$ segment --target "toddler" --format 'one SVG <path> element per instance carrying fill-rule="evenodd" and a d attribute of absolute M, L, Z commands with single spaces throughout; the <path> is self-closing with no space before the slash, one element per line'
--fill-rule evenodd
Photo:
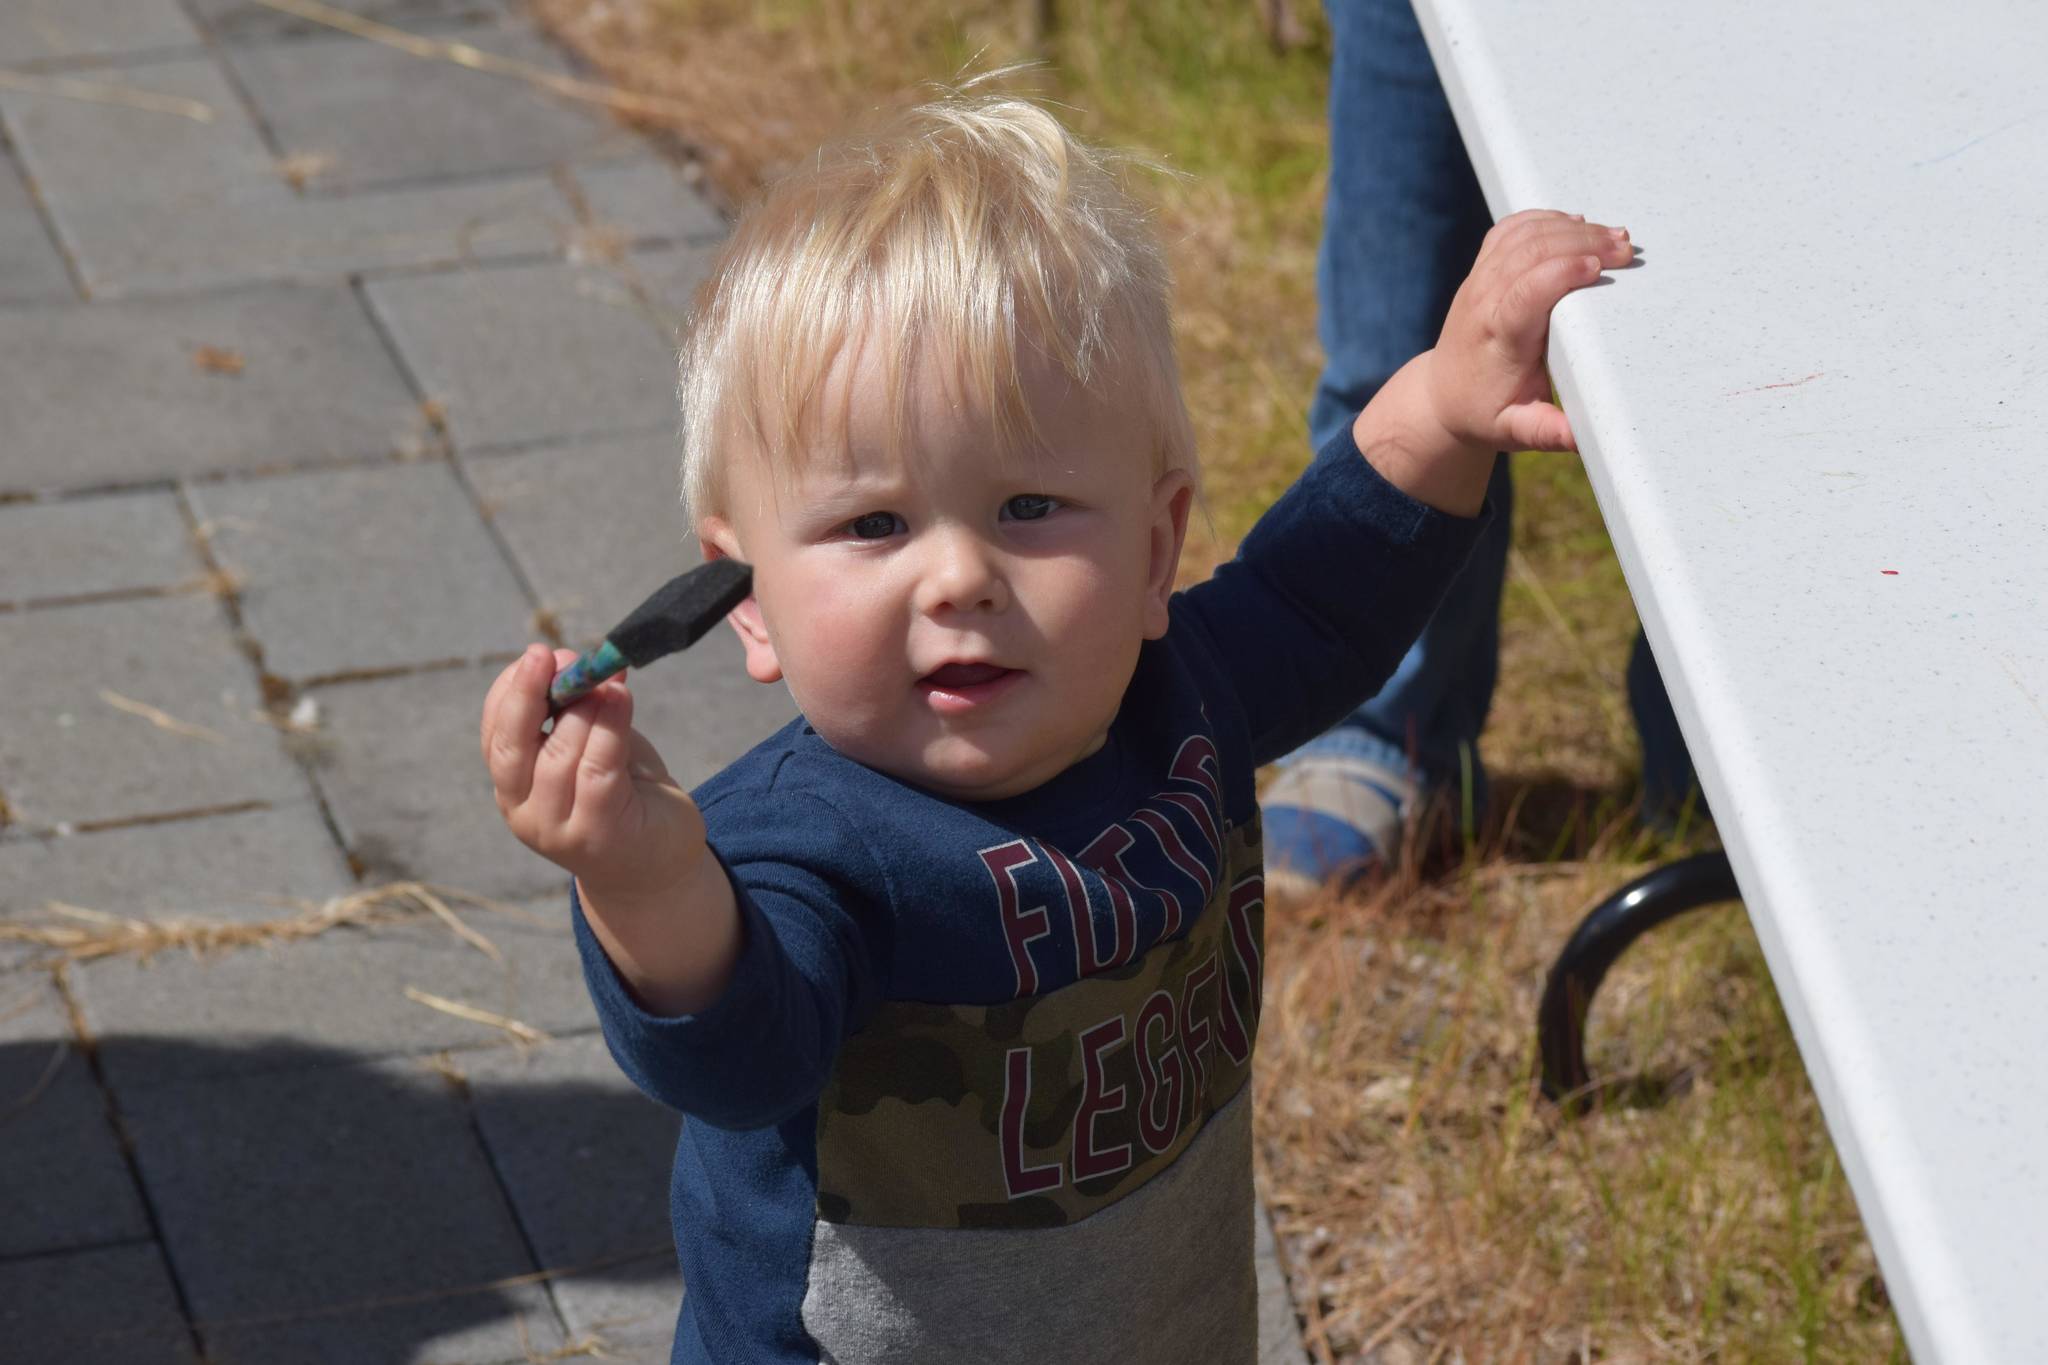
<path fill-rule="evenodd" d="M 704 553 L 752 563 L 755 593 L 731 615 L 753 679 L 787 684 L 802 715 L 689 795 L 633 726 L 628 687 L 610 681 L 541 733 L 550 676 L 572 656 L 536 645 L 497 678 L 483 706 L 482 745 L 503 817 L 521 840 L 571 873 L 576 937 L 611 1052 L 638 1087 L 686 1115 L 671 1180 L 672 1219 L 687 1291 L 672 1355 L 676 1362 L 1253 1362 L 1256 1352 L 1249 1068 L 1259 1015 L 1263 915 L 1255 769 L 1323 730 L 1386 679 L 1472 543 L 1496 449 L 1572 447 L 1542 364 L 1551 307 L 1630 257 L 1625 234 L 1552 211 L 1515 214 L 1490 234 L 1436 347 L 1405 366 L 1319 456 L 1208 583 L 1172 591 L 1199 468 L 1175 368 L 1162 252 L 1118 165 L 1027 101 L 955 95 L 828 149 L 771 188 L 738 224 L 698 301 L 682 363 L 683 488 Z"/>

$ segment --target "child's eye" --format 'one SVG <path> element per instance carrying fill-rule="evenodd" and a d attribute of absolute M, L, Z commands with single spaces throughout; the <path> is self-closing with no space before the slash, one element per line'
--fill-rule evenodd
<path fill-rule="evenodd" d="M 1030 521 L 1044 518 L 1058 505 L 1056 499 L 1048 495 L 1028 494 L 1010 498 L 1004 505 L 1003 514 L 1007 520 Z"/>
<path fill-rule="evenodd" d="M 846 525 L 846 531 L 855 538 L 865 540 L 877 540 L 886 538 L 896 533 L 902 526 L 901 519 L 891 512 L 873 512 L 860 516 Z"/>

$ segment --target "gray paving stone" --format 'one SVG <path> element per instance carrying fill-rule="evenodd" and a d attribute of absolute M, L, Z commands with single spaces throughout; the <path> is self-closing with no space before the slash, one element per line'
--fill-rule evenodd
<path fill-rule="evenodd" d="M 291 1068 L 328 1056 L 417 1056 L 443 1049 L 497 1047 L 512 1041 L 503 1028 L 462 1018 L 408 997 L 407 988 L 519 1022 L 552 1036 L 593 1029 L 596 1024 L 569 929 L 565 880 L 563 891 L 545 900 L 519 903 L 516 914 L 467 909 L 461 917 L 501 955 L 494 960 L 438 922 L 427 918 L 330 931 L 314 939 L 252 947 L 197 958 L 185 953 L 163 953 L 150 960 L 106 959 L 73 968 L 74 989 L 99 1046 L 103 1071 L 123 1104 L 134 1088 Z"/>
<path fill-rule="evenodd" d="M 340 198 L 302 196 L 294 192 L 221 70 L 211 61 L 172 61 L 123 69 L 124 85 L 199 102 L 213 113 L 210 121 L 19 91 L 0 91 L 0 105 L 25 168 L 34 176 L 63 241 L 94 296 L 179 291 L 258 280 L 337 277 L 352 271 L 457 263 L 557 251 L 575 229 L 574 216 L 547 174 L 533 174 Z"/>
<path fill-rule="evenodd" d="M 164 219 L 262 197 L 281 199 L 293 193 L 274 165 L 275 160 L 217 64 L 202 55 L 125 66 L 119 76 L 124 88 L 203 104 L 209 117 L 200 119 L 160 110 L 69 98 L 24 88 L 0 91 L 0 99 L 16 149 L 64 228 L 67 216 L 91 216 L 94 210 L 126 210 L 149 219 L 136 228 L 155 227 Z"/>
<path fill-rule="evenodd" d="M 412 267 L 461 266 L 497 259 L 557 253 L 575 230 L 573 218 L 551 179 L 540 174 L 337 198 L 308 198 L 249 206 L 229 216 L 205 213 L 159 220 L 154 234 L 102 215 L 92 221 L 101 237 L 83 246 L 87 284 L 101 297 L 187 292 L 260 280 L 336 280 L 353 273 Z"/>
<path fill-rule="evenodd" d="M 453 441 L 465 448 L 673 426 L 676 411 L 673 350 L 620 275 L 602 266 L 550 263 L 455 272 L 426 278 L 374 282 L 366 290 L 428 397 L 443 404 Z"/>
<path fill-rule="evenodd" d="M 214 32 L 237 39 L 290 33 L 332 34 L 332 29 L 257 3 L 253 0 L 187 0 L 193 12 Z M 328 0 L 338 9 L 385 23 L 415 27 L 424 22 L 479 21 L 499 18 L 505 10 L 498 0 Z"/>
<path fill-rule="evenodd" d="M 6 1158 L 0 1161 L 0 1257 L 19 1256 L 150 1237 L 148 1223 L 105 1111 L 105 1100 L 83 1057 L 76 1051 L 68 1018 L 49 976 L 38 972 L 0 974 L 0 1113 Z M 0 1326 L 0 1340 L 12 1339 Z"/>
<path fill-rule="evenodd" d="M 8 940 L 0 942 L 0 997 L 4 997 L 10 987 L 18 991 L 24 982 L 36 974 L 36 965 L 45 955 L 42 949 L 24 942 Z M 0 878 L 29 866 L 29 861 L 11 861 L 17 856 L 11 851 L 19 844 L 33 851 L 41 847 L 39 840 L 10 837 L 0 840 Z M 0 924 L 11 918 L 8 912 L 0 911 Z"/>
<path fill-rule="evenodd" d="M 602 1360 L 608 1365 L 669 1365 L 674 1334 L 673 1325 L 680 1308 L 680 1287 L 664 1304 L 650 1294 L 623 1300 L 610 1309 L 600 1304 L 599 1328 L 593 1335 L 603 1346 Z M 638 1333 L 654 1331 L 650 1323 L 666 1318 L 666 1335 L 641 1340 Z"/>
<path fill-rule="evenodd" d="M 1301 1341 L 1300 1330 L 1278 1258 L 1269 1212 L 1260 1200 L 1255 1206 L 1255 1267 L 1257 1284 L 1259 1336 L 1258 1365 L 1308 1365 L 1309 1357 Z"/>
<path fill-rule="evenodd" d="M 388 876 L 428 876 L 492 894 L 518 894 L 558 876 L 553 867 L 516 845 L 497 814 L 475 741 L 483 696 L 501 664 L 484 667 L 314 689 L 329 712 L 335 757 L 316 776 L 353 850 Z M 722 627 L 681 656 L 672 656 L 634 676 L 635 726 L 657 747 L 675 778 L 688 789 L 706 780 L 797 714 L 784 687 L 756 684 L 744 674 L 739 642 Z M 387 717 L 400 712 L 415 718 L 402 736 L 393 736 Z M 643 586 L 617 613 L 621 617 L 659 581 Z"/>
<path fill-rule="evenodd" d="M 353 294 L 344 288 L 266 286 L 215 297 L 0 311 L 0 410 L 7 414 L 8 452 L 0 471 L 0 491 L 72 488 L 382 453 L 391 450 L 421 423 L 417 404 Z M 194 357 L 203 345 L 237 353 L 244 363 L 239 374 L 210 371 Z"/>
<path fill-rule="evenodd" d="M 680 499 L 677 448 L 672 432 L 656 432 L 464 458 L 464 466 L 487 511 L 547 610 L 554 614 L 566 639 L 581 649 L 595 644 L 656 586 L 699 562 L 699 553 Z M 592 534 L 589 528 L 602 525 L 604 534 Z"/>
<path fill-rule="evenodd" d="M 691 312 L 697 288 L 708 273 L 716 255 L 715 246 L 697 246 L 634 250 L 627 255 L 626 268 L 632 280 L 650 302 L 664 337 L 678 338 Z"/>
<path fill-rule="evenodd" d="M 152 1242 L 0 1263 L 0 1342 L 5 1342 L 10 1358 L 28 1362 L 119 1362 L 123 1365 L 198 1365 L 161 1253 Z"/>
<path fill-rule="evenodd" d="M 380 878 L 422 878 L 489 895 L 515 896 L 555 891 L 563 884 L 561 871 L 518 844 L 497 813 L 477 741 L 483 697 L 501 664 L 315 688 L 332 750 L 314 774 L 349 848 Z M 687 788 L 701 783 L 773 730 L 774 705 L 787 706 L 786 692 L 753 684 L 739 671 L 739 643 L 721 636 L 707 639 L 682 658 L 662 661 L 659 684 L 635 683 L 636 726 L 659 748 L 673 775 Z"/>
<path fill-rule="evenodd" d="M 566 883 L 562 871 L 524 848 L 507 830 L 496 809 L 478 739 L 482 702 L 502 663 L 311 689 L 324 714 L 324 732 L 331 745 L 314 774 L 349 848 L 368 868 L 372 881 L 422 879 L 484 895 L 514 897 L 558 892 Z M 508 652 L 516 652 L 524 640 L 512 641 Z"/>
<path fill-rule="evenodd" d="M 555 1281 L 554 1292 L 572 1338 L 601 1337 L 609 1353 L 657 1349 L 665 1362 L 684 1288 L 676 1267 L 666 1193 L 681 1118 L 638 1093 L 620 1073 L 598 1035 L 554 1041 L 538 1049 L 462 1054 L 456 1062 L 468 1079 L 479 1130 L 543 1267 L 560 1268 L 607 1262 L 601 1270 Z"/>
<path fill-rule="evenodd" d="M 534 1285 L 477 1289 L 534 1269 L 459 1097 L 444 1079 L 412 1061 L 290 1069 L 205 1083 L 150 1086 L 123 1098 L 141 1171 L 211 1360 L 227 1365 L 249 1362 L 467 1362 L 530 1358 L 560 1345 L 561 1331 L 543 1290 Z"/>
<path fill-rule="evenodd" d="M 241 575 L 239 598 L 245 629 L 262 647 L 266 670 L 293 679 L 351 671 L 479 657 L 517 647 L 531 630 L 531 606 L 448 464 L 436 462 L 324 471 L 199 486 L 192 493 L 220 563 Z"/>
<path fill-rule="evenodd" d="M 382 877 L 424 877 L 493 895 L 517 895 L 560 886 L 561 872 L 517 844 L 496 812 L 476 741 L 482 699 L 498 665 L 314 689 L 326 713 L 332 756 L 315 774 L 351 849 Z M 706 640 L 684 657 L 662 661 L 659 684 L 636 683 L 636 725 L 661 751 L 672 773 L 687 787 L 703 781 L 767 734 L 789 713 L 786 693 L 751 683 L 738 669 L 738 643 L 722 636 Z M 407 717 L 403 727 L 390 723 L 393 716 Z"/>
<path fill-rule="evenodd" d="M 354 887 L 347 867 L 309 795 L 278 807 L 87 833 L 65 838 L 0 843 L 0 918 L 39 917 L 50 900 L 124 917 L 194 916 L 251 923 L 291 917 L 307 902 L 319 904 Z"/>
<path fill-rule="evenodd" d="M 140 297 L 229 287 L 253 281 L 334 281 L 353 273 L 412 267 L 461 266 L 502 258 L 554 254 L 574 231 L 573 219 L 548 177 L 536 175 L 334 199 L 257 204 L 228 215 L 209 212 L 158 219 L 150 232 L 116 210 L 95 210 L 72 247 L 80 256 L 87 285 L 99 297 Z"/>
<path fill-rule="evenodd" d="M 175 497 L 167 493 L 144 492 L 70 500 L 0 505 L 0 543 L 8 548 L 0 563 L 0 602 L 10 603 L 138 589 L 165 588 L 194 581 L 206 568 L 193 545 Z"/>
<path fill-rule="evenodd" d="M 570 170 L 596 226 L 630 242 L 647 239 L 705 242 L 721 238 L 728 228 L 723 216 L 702 192 L 688 183 L 678 168 L 660 156 L 650 156 L 614 165 L 579 165 Z"/>
<path fill-rule="evenodd" d="M 163 49 L 197 46 L 202 39 L 176 0 L 10 0 L 0 8 L 0 62 L 13 66 L 53 58 L 106 57 Z"/>
<path fill-rule="evenodd" d="M 471 457 L 464 461 L 501 532 L 545 605 L 561 614 L 565 638 L 584 648 L 596 641 L 660 584 L 698 561 L 694 543 L 683 542 L 686 516 L 676 497 L 672 437 L 658 434 Z M 745 675 L 739 642 L 721 625 L 685 654 L 666 658 L 630 678 L 636 706 L 635 725 L 654 742 L 677 779 L 691 787 L 709 777 L 797 714 L 785 687 L 758 685 Z M 586 528 L 606 525 L 606 536 L 591 535 Z"/>
<path fill-rule="evenodd" d="M 0 152 L 0 303 L 71 299 L 75 292 L 60 252 L 50 238 L 27 186 L 11 156 Z"/>
<path fill-rule="evenodd" d="M 469 1087 L 481 1133 L 534 1245 L 548 1265 L 566 1265 L 625 1254 L 662 1254 L 673 1247 L 665 1191 L 683 1118 L 640 1093 L 620 1071 L 601 1036 L 593 1033 L 525 1049 L 502 1048 L 465 1053 L 454 1059 Z"/>
<path fill-rule="evenodd" d="M 0 691 L 0 782 L 17 822 L 30 830 L 205 809 L 247 801 L 276 802 L 304 798 L 305 778 L 280 747 L 277 729 L 256 717 L 260 706 L 253 669 L 233 641 L 219 604 L 211 597 L 183 596 L 77 605 L 12 614 L 4 619 L 8 686 Z M 214 739 L 168 730 L 103 698 L 102 691 L 158 709 L 182 724 L 204 728 Z"/>
<path fill-rule="evenodd" d="M 517 78 L 429 60 L 384 45 L 337 37 L 232 47 L 226 54 L 284 153 L 323 162 L 307 188 L 324 194 L 395 182 L 548 168 L 557 162 L 631 154 L 645 146 L 638 136 L 590 105 L 570 103 Z M 463 28 L 454 37 L 487 53 L 567 75 L 568 69 L 552 47 L 523 25 Z"/>

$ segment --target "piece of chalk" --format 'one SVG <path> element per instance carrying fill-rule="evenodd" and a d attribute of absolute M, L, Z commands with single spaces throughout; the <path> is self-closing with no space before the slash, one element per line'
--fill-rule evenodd
<path fill-rule="evenodd" d="M 751 566 L 729 558 L 718 558 L 667 582 L 609 632 L 603 643 L 581 655 L 553 678 L 549 692 L 551 717 L 627 667 L 643 667 L 664 656 L 688 648 L 751 593 Z"/>

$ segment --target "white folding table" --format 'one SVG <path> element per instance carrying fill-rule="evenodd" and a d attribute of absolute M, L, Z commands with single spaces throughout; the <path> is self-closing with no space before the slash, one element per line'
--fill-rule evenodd
<path fill-rule="evenodd" d="M 2048 1363 L 2048 6 L 2033 0 L 1703 0 L 1592 4 L 1567 0 L 1415 0 L 1427 38 L 1493 212 L 1550 206 L 1630 227 L 1643 260 L 1558 307 L 1549 359 L 1599 501 L 1915 1359 L 1968 1365 Z"/>

